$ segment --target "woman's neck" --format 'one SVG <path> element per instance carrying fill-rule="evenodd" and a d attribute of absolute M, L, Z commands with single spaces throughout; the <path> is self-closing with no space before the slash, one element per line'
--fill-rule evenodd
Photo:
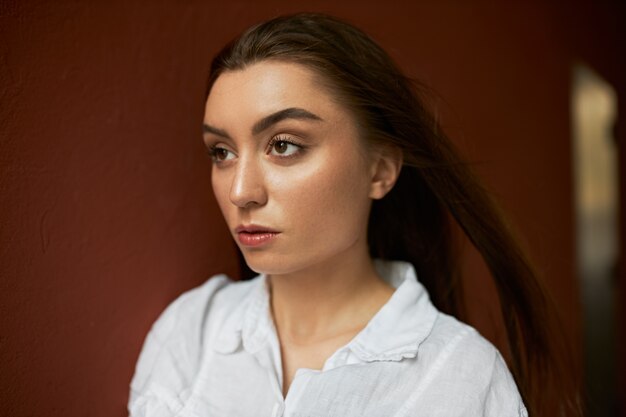
<path fill-rule="evenodd" d="M 273 275 L 269 277 L 272 313 L 280 339 L 286 338 L 293 343 L 303 344 L 314 343 L 362 328 L 389 298 L 393 292 L 393 288 L 379 277 L 367 252 L 361 248 L 358 252 L 341 254 L 322 264 L 317 264 L 295 273 L 282 275 Z"/>

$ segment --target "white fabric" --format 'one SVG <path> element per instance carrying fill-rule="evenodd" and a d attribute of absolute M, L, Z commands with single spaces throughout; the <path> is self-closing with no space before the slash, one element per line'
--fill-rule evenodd
<path fill-rule="evenodd" d="M 288 416 L 293 417 L 348 417 L 527 416 L 527 412 L 511 375 L 498 351 L 472 328 L 434 309 L 424 288 L 417 280 L 413 267 L 409 263 L 376 261 L 377 270 L 396 290 L 390 299 L 355 338 L 328 358 L 322 370 L 298 369 L 285 399 L 281 393 L 282 375 L 279 343 L 270 313 L 266 277 L 261 275 L 249 281 L 233 282 L 223 275 L 215 276 L 203 285 L 182 295 L 166 309 L 147 336 L 131 385 L 129 408 L 131 416 L 240 417 Z"/>

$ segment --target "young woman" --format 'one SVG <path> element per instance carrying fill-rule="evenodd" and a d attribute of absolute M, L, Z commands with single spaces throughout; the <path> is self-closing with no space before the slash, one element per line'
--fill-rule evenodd
<path fill-rule="evenodd" d="M 360 30 L 326 15 L 300 14 L 277 18 L 251 28 L 217 55 L 211 67 L 204 120 L 204 140 L 213 159 L 212 182 L 216 199 L 248 266 L 261 275 L 247 281 L 234 282 L 220 275 L 181 296 L 162 314 L 146 339 L 131 386 L 130 413 L 134 416 L 478 416 L 525 416 L 539 409 L 542 390 L 559 382 L 551 334 L 545 323 L 550 311 L 533 272 L 490 199 L 423 106 L 413 88 L 381 48 Z M 499 291 L 512 358 L 511 373 L 497 349 L 470 327 L 452 316 L 463 318 L 463 296 L 451 229 L 454 220 L 484 257 Z M 577 412 L 571 400 L 576 394 L 563 386 L 555 391 L 562 412 Z"/>

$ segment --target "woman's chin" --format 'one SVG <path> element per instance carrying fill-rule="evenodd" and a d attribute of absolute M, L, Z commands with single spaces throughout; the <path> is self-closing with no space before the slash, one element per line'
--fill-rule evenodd
<path fill-rule="evenodd" d="M 276 275 L 287 273 L 291 269 L 282 261 L 278 260 L 276 255 L 272 256 L 257 256 L 260 254 L 244 254 L 244 258 L 248 267 L 257 274 Z"/>
<path fill-rule="evenodd" d="M 275 254 L 265 253 L 248 253 L 244 252 L 244 258 L 249 268 L 253 271 L 259 274 L 272 275 L 283 275 L 292 274 L 307 268 L 307 266 L 312 264 L 313 262 L 308 262 L 302 259 L 302 256 L 297 256 L 293 255 L 289 256 L 283 256 Z"/>

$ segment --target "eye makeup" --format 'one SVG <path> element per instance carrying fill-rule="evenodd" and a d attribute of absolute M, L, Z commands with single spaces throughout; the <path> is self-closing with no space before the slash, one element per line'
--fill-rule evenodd
<path fill-rule="evenodd" d="M 291 136 L 280 134 L 271 138 L 267 146 L 266 154 L 281 158 L 292 158 L 301 155 L 307 148 L 306 146 L 300 143 L 300 141 L 294 140 Z"/>

